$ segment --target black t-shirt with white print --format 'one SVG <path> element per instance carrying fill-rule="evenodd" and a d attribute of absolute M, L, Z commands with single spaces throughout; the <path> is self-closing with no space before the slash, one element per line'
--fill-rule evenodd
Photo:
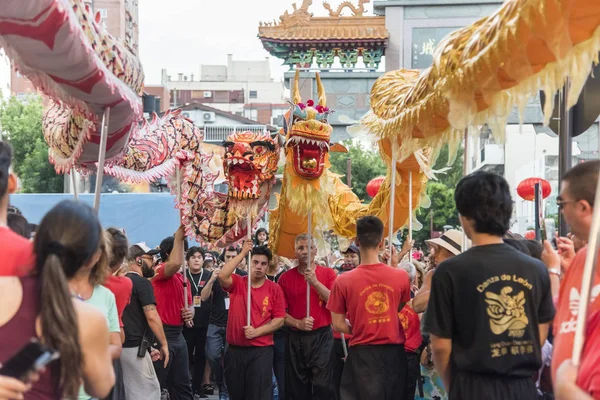
<path fill-rule="evenodd" d="M 493 244 L 484 246 L 477 246 L 440 264 L 433 275 L 430 297 L 423 327 L 424 331 L 440 337 L 452 339 L 451 363 L 453 377 L 457 372 L 513 377 L 531 377 L 541 366 L 541 348 L 538 324 L 548 323 L 553 319 L 554 313 L 549 276 L 546 268 L 542 262 L 519 252 L 506 244 Z"/>

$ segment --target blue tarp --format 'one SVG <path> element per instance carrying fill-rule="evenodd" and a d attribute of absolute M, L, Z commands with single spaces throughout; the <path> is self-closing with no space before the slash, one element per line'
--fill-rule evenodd
<path fill-rule="evenodd" d="M 128 193 L 124 194 L 101 194 L 99 217 L 104 228 L 113 227 L 125 229 L 130 243 L 145 242 L 152 247 L 157 246 L 163 238 L 172 235 L 177 230 L 179 210 L 174 209 L 174 196 L 164 193 Z M 70 194 L 17 194 L 11 196 L 10 203 L 20 209 L 29 222 L 38 224 L 46 213 L 56 204 L 63 200 L 75 198 Z M 94 194 L 80 194 L 79 199 L 92 206 Z"/>

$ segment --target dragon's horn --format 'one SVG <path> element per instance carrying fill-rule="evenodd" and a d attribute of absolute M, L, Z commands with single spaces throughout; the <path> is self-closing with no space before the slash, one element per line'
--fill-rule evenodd
<path fill-rule="evenodd" d="M 317 88 L 319 100 L 319 105 L 326 107 L 326 96 L 324 88 L 319 73 L 316 73 L 316 78 Z"/>
<path fill-rule="evenodd" d="M 299 69 L 296 69 L 292 92 L 292 100 L 294 104 L 298 104 L 302 101 L 299 88 L 299 83 L 300 73 Z"/>

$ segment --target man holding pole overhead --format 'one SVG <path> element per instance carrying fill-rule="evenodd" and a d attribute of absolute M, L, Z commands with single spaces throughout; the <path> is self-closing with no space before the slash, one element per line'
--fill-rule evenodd
<path fill-rule="evenodd" d="M 383 235 L 384 226 L 382 221 L 373 215 L 358 219 L 356 241 L 360 251 L 361 264 L 353 270 L 341 275 L 333 286 L 327 307 L 332 314 L 334 328 L 341 333 L 353 335 L 349 341 L 350 348 L 342 376 L 340 391 L 341 400 L 367 400 L 374 399 L 383 400 L 402 399 L 407 373 L 407 360 L 404 348 L 405 334 L 398 320 L 398 313 L 410 299 L 410 285 L 408 275 L 405 270 L 387 266 L 379 261 L 379 254 L 386 244 Z"/>
<path fill-rule="evenodd" d="M 331 325 L 331 314 L 326 307 L 336 274 L 333 269 L 317 266 L 314 262 L 317 251 L 314 241 L 306 234 L 301 234 L 295 238 L 295 249 L 298 266 L 284 273 L 278 282 L 284 293 L 287 312 L 284 324 L 290 327 L 286 348 L 286 392 L 288 400 L 329 400 L 336 397 L 333 382 L 333 335 Z M 310 301 L 307 308 L 307 284 L 310 291 Z"/>
<path fill-rule="evenodd" d="M 253 247 L 253 242 L 247 239 L 240 254 L 226 263 L 219 274 L 218 279 L 223 289 L 230 294 L 231 303 L 228 316 L 227 331 L 227 341 L 229 345 L 225 358 L 225 378 L 231 400 L 265 400 L 272 399 L 273 333 L 284 324 L 285 310 L 283 294 L 278 285 L 266 279 L 266 273 L 273 254 L 264 246 Z M 248 277 L 234 274 L 235 267 L 252 251 Z M 250 297 L 250 321 L 247 320 L 248 300 L 248 278 L 251 284 Z"/>

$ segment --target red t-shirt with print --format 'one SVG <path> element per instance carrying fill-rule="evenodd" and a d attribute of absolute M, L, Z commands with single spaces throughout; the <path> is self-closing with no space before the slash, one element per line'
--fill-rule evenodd
<path fill-rule="evenodd" d="M 405 343 L 405 336 L 398 317 L 398 309 L 401 304 L 410 301 L 410 283 L 406 270 L 393 268 L 381 263 L 370 265 L 360 265 L 356 268 L 339 276 L 332 288 L 327 307 L 330 311 L 339 314 L 347 314 L 353 331 L 353 336 L 350 341 L 350 346 L 365 345 L 400 344 Z"/>
<path fill-rule="evenodd" d="M 288 314 L 294 318 L 300 320 L 306 317 L 306 288 L 307 283 L 304 276 L 298 272 L 298 266 L 281 275 L 278 283 L 283 291 L 285 299 L 285 304 Z M 310 315 L 314 320 L 313 331 L 331 324 L 331 314 L 326 307 L 326 303 L 319 295 L 316 289 L 310 286 Z M 329 289 L 331 289 L 337 276 L 336 272 L 332 269 L 320 266 L 316 266 L 315 273 L 319 282 Z"/>
<path fill-rule="evenodd" d="M 35 259 L 33 252 L 33 245 L 32 241 L 28 240 L 17 234 L 7 227 L 0 227 L 0 276 L 13 276 L 22 277 L 28 275 L 34 267 Z"/>
<path fill-rule="evenodd" d="M 179 272 L 170 277 L 165 277 L 163 263 L 156 268 L 156 274 L 151 280 L 154 291 L 156 302 L 157 311 L 163 324 L 174 326 L 182 326 L 184 322 L 181 316 L 181 309 L 185 307 L 184 298 L 184 293 L 183 276 Z M 191 291 L 188 287 L 187 296 L 189 305 L 193 305 Z"/>
<path fill-rule="evenodd" d="M 556 314 L 553 323 L 554 340 L 553 345 L 552 368 L 552 377 L 554 382 L 556 378 L 556 371 L 563 361 L 571 359 L 576 327 L 582 279 L 587 250 L 587 246 L 578 251 L 575 258 L 561 281 L 558 302 L 556 309 Z M 588 311 L 589 315 L 600 310 L 600 303 L 594 301 L 596 297 L 600 294 L 600 257 L 597 262 L 595 279 L 592 285 L 591 303 Z"/>
<path fill-rule="evenodd" d="M 576 383 L 583 390 L 595 399 L 600 399 L 600 368 L 598 367 L 600 364 L 600 311 L 596 311 L 589 315 L 586 328 L 586 341 L 583 350 Z M 600 309 L 600 297 L 592 304 L 595 309 Z"/>
<path fill-rule="evenodd" d="M 107 288 L 114 294 L 117 308 L 120 327 L 123 327 L 122 317 L 124 309 L 129 303 L 131 298 L 132 290 L 133 285 L 132 280 L 126 277 L 119 277 L 111 275 L 106 279 L 103 285 Z"/>
<path fill-rule="evenodd" d="M 420 329 L 420 320 L 418 314 L 407 303 L 398 314 L 400 322 L 405 334 L 406 340 L 404 345 L 407 352 L 413 352 L 419 348 L 423 340 Z"/>
<path fill-rule="evenodd" d="M 259 337 L 250 340 L 246 339 L 243 327 L 247 325 L 247 294 L 248 276 L 242 277 L 236 274 L 232 274 L 232 284 L 227 288 L 223 287 L 223 289 L 230 294 L 230 306 L 228 316 L 226 335 L 227 343 L 234 346 L 251 347 L 249 346 L 260 347 L 271 346 L 274 344 L 273 333 Z M 285 303 L 283 294 L 281 288 L 276 284 L 266 279 L 264 283 L 260 288 L 252 288 L 251 293 L 251 327 L 258 328 L 267 324 L 272 320 L 278 318 L 285 318 Z"/>

